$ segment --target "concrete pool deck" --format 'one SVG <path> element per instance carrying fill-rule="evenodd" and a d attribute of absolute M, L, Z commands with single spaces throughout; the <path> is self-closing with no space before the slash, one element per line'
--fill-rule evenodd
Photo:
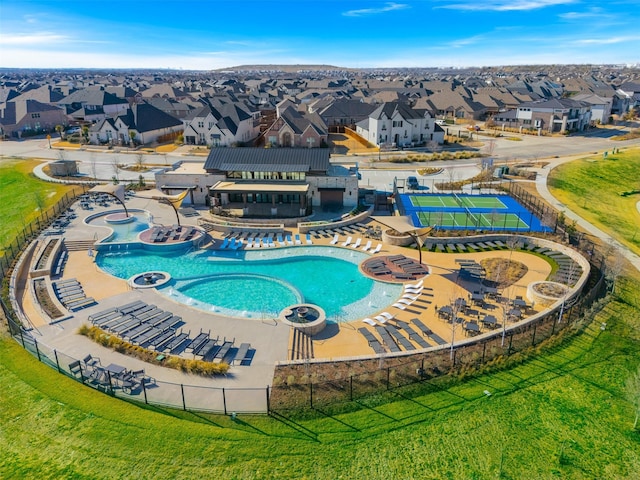
<path fill-rule="evenodd" d="M 114 362 L 131 369 L 144 369 L 158 380 L 185 384 L 222 387 L 265 387 L 271 383 L 276 362 L 291 359 L 293 329 L 273 318 L 230 318 L 196 309 L 174 300 L 151 289 L 131 289 L 126 280 L 114 277 L 100 270 L 86 250 L 70 251 L 62 279 L 74 278 L 79 281 L 88 297 L 94 297 L 99 304 L 74 313 L 67 319 L 49 326 L 28 290 L 19 291 L 18 296 L 25 313 L 35 328 L 35 334 L 39 342 L 75 358 L 82 358 L 89 353 L 102 359 L 103 364 Z M 149 364 L 107 349 L 76 333 L 81 325 L 89 323 L 87 317 L 93 313 L 134 301 L 141 300 L 182 317 L 185 322 L 183 331 L 190 331 L 192 337 L 203 331 L 211 331 L 211 337 L 250 343 L 256 352 L 250 366 L 232 366 L 228 377 L 205 378 Z M 456 259 L 508 258 L 525 263 L 528 268 L 527 274 L 504 293 L 511 298 L 518 296 L 526 297 L 528 283 L 546 279 L 551 271 L 551 265 L 539 256 L 518 251 L 496 250 L 475 253 L 455 254 L 422 252 L 422 261 L 430 268 L 430 274 L 424 277 L 424 290 L 420 301 L 403 310 L 391 306 L 398 298 L 374 299 L 381 304 L 379 312 L 387 311 L 400 320 L 408 322 L 417 317 L 443 339 L 450 340 L 452 336 L 452 325 L 438 319 L 434 307 L 448 305 L 457 297 L 466 298 L 475 286 L 458 279 Z M 370 328 L 361 319 L 329 326 L 312 340 L 315 359 L 329 359 L 373 355 L 373 351 L 358 329 L 363 327 Z M 75 207 L 78 217 L 65 229 L 65 241 L 92 240 L 107 237 L 108 228 L 88 226 L 82 222 L 84 216 L 118 208 L 117 204 L 88 211 Z M 156 224 L 173 225 L 176 221 L 175 214 L 170 208 L 145 199 L 134 198 L 127 203 L 128 207 L 149 210 Z M 379 255 L 402 254 L 417 261 L 417 250 L 383 244 Z M 217 248 L 222 242 L 222 236 L 212 231 L 213 241 L 204 248 Z M 181 217 L 181 225 L 197 225 L 197 217 Z M 315 245 L 328 245 L 333 237 L 312 238 Z M 466 338 L 460 326 L 455 331 L 455 341 Z M 495 305 L 490 310 L 478 312 L 496 314 Z M 286 229 L 294 235 L 297 229 Z M 379 241 L 372 240 L 374 248 Z"/>

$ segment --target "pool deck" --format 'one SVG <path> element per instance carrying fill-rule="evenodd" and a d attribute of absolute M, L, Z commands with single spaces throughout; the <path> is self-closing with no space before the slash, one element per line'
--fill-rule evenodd
<path fill-rule="evenodd" d="M 104 365 L 113 362 L 123 365 L 130 369 L 145 369 L 149 375 L 163 381 L 195 385 L 213 385 L 219 387 L 264 387 L 271 383 L 275 362 L 288 360 L 291 354 L 293 330 L 283 323 L 271 318 L 228 318 L 212 312 L 208 313 L 178 302 L 151 289 L 132 289 L 125 280 L 114 277 L 100 270 L 94 262 L 95 257 L 83 251 L 70 251 L 62 279 L 75 278 L 81 283 L 87 297 L 94 297 L 99 304 L 71 314 L 70 318 L 54 324 L 48 324 L 28 290 L 19 289 L 17 295 L 28 318 L 34 326 L 34 331 L 39 342 L 75 358 L 82 358 L 89 353 L 102 359 Z M 81 325 L 89 323 L 87 319 L 89 315 L 109 308 L 140 300 L 182 317 L 186 324 L 182 328 L 193 336 L 202 331 L 211 331 L 211 337 L 235 341 L 236 346 L 247 341 L 257 351 L 250 366 L 232 366 L 227 377 L 205 378 L 149 364 L 107 349 L 76 333 Z M 459 259 L 481 260 L 485 258 L 508 257 L 526 264 L 528 268 L 526 275 L 504 293 L 512 299 L 519 295 L 526 299 L 526 286 L 533 281 L 545 279 L 551 271 L 550 264 L 538 256 L 522 252 L 497 251 L 457 254 L 422 252 L 422 260 L 431 273 L 423 278 L 424 288 L 420 299 L 403 310 L 393 307 L 398 298 L 383 299 L 387 306 L 378 312 L 387 311 L 402 321 L 408 322 L 417 317 L 436 334 L 446 340 L 452 338 L 452 325 L 438 318 L 434 307 L 450 304 L 457 297 L 466 298 L 478 285 L 458 279 Z M 312 339 L 315 359 L 328 359 L 372 355 L 373 351 L 358 329 L 364 327 L 375 333 L 375 329 L 360 320 L 330 326 Z M 75 209 L 78 216 L 66 229 L 64 236 L 66 241 L 93 240 L 106 237 L 109 232 L 107 228 L 87 226 L 82 220 L 88 215 L 108 210 L 119 209 L 117 205 L 85 211 L 76 204 Z M 171 226 L 177 222 L 172 208 L 145 199 L 133 198 L 126 203 L 128 207 L 148 210 L 153 216 L 154 223 Z M 417 261 L 417 250 L 383 244 L 378 256 L 400 254 Z M 222 235 L 210 231 L 213 240 L 203 248 L 217 248 L 222 242 Z M 479 314 L 492 313 L 501 319 L 501 310 L 490 302 L 488 310 L 478 310 Z M 329 245 L 333 236 L 313 237 L 314 245 Z M 185 226 L 197 226 L 197 217 L 181 217 L 180 223 Z M 465 339 L 462 327 L 456 327 L 455 339 Z M 342 248 L 340 244 L 347 236 L 343 235 L 335 247 Z M 297 229 L 288 229 L 286 233 L 297 234 Z M 208 215 L 208 211 L 199 211 L 204 218 Z M 302 247 L 307 245 L 302 234 Z M 431 339 L 425 338 L 429 343 L 436 344 Z M 373 240 L 374 247 L 380 242 Z M 418 279 L 405 283 L 415 283 Z"/>

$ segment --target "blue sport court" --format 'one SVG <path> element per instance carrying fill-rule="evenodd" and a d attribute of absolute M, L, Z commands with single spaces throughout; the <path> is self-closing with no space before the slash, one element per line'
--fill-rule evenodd
<path fill-rule="evenodd" d="M 438 229 L 451 230 L 477 230 L 500 231 L 538 232 L 547 232 L 552 230 L 547 226 L 543 225 L 540 219 L 513 198 L 507 195 L 484 194 L 480 195 L 456 194 L 420 194 L 404 193 L 399 195 L 397 204 L 401 214 L 410 216 L 416 227 L 426 227 L 433 226 Z"/>

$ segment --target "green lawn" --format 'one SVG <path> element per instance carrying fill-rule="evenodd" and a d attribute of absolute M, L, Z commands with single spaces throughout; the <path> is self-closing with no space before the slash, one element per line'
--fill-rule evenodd
<path fill-rule="evenodd" d="M 34 161 L 27 161 L 0 157 L 0 207 L 2 222 L 2 227 L 0 231 L 0 254 L 22 229 L 40 214 L 42 210 L 54 204 L 73 188 L 66 185 L 42 182 L 31 173 L 34 167 L 42 162 Z"/>
<path fill-rule="evenodd" d="M 550 172 L 549 179 L 549 187 L 552 194 L 559 200 L 570 207 L 570 209 L 602 230 L 620 239 L 623 244 L 640 254 L 640 214 L 636 206 L 640 199 L 640 194 L 623 197 L 619 194 L 625 191 L 640 190 L 640 149 L 629 149 L 609 156 L 605 159 L 600 156 L 571 162 L 561 165 Z"/>
<path fill-rule="evenodd" d="M 355 412 L 332 416 L 323 413 L 294 417 L 240 416 L 235 422 L 228 417 L 142 407 L 117 400 L 84 387 L 38 362 L 5 334 L 0 337 L 0 478 L 77 479 L 135 478 L 140 479 L 222 478 L 229 479 L 553 479 L 633 479 L 640 470 L 640 432 L 632 432 L 633 408 L 625 399 L 623 387 L 626 377 L 640 365 L 640 275 L 620 280 L 618 295 L 583 333 L 518 366 L 487 374 L 447 387 L 424 383 L 410 395 L 394 391 L 386 402 L 382 396 L 361 403 Z M 601 321 L 607 321 L 606 331 L 598 329 Z M 5 204 L 0 204 L 0 214 L 4 215 Z"/>

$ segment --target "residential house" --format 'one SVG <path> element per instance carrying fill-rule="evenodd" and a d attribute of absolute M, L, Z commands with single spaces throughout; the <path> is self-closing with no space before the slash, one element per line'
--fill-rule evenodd
<path fill-rule="evenodd" d="M 280 112 L 273 123 L 262 135 L 258 143 L 276 147 L 305 147 L 309 148 L 327 146 L 328 144 L 328 130 L 326 124 L 317 113 L 308 113 L 300 112 L 290 105 Z"/>
<path fill-rule="evenodd" d="M 498 126 L 503 125 L 515 128 L 521 128 L 535 130 L 539 129 L 552 133 L 564 133 L 570 131 L 582 131 L 591 124 L 591 106 L 585 102 L 564 98 L 552 98 L 523 103 L 514 111 L 499 113 L 493 120 Z"/>
<path fill-rule="evenodd" d="M 329 128 L 336 126 L 345 126 L 354 129 L 357 123 L 367 118 L 378 106 L 358 100 L 346 99 L 334 99 L 326 96 L 323 100 L 309 105 L 309 112 L 319 114 Z"/>
<path fill-rule="evenodd" d="M 133 104 L 126 114 L 103 119 L 92 126 L 89 130 L 90 143 L 97 144 L 108 143 L 122 145 L 130 144 L 133 134 L 133 141 L 140 146 L 169 140 L 176 137 L 183 129 L 183 125 L 180 120 L 166 113 L 147 103 Z"/>
<path fill-rule="evenodd" d="M 24 99 L 20 100 L 20 96 L 6 102 L 0 103 L 0 135 L 10 137 L 20 138 L 25 135 L 52 132 L 56 125 L 67 125 L 67 117 L 64 110 L 54 105 L 44 103 L 31 99 Z"/>
<path fill-rule="evenodd" d="M 591 121 L 601 124 L 608 124 L 611 116 L 611 111 L 613 102 L 613 98 L 602 97 L 595 94 L 584 93 L 570 97 L 574 100 L 586 102 L 591 106 Z"/>
<path fill-rule="evenodd" d="M 629 110 L 640 106 L 640 83 L 630 82 L 624 82 L 616 91 L 629 99 Z"/>
<path fill-rule="evenodd" d="M 399 147 L 424 144 L 434 142 L 440 144 L 444 143 L 444 131 L 436 124 L 432 115 L 426 110 L 413 109 L 403 103 L 384 103 L 371 113 L 368 118 L 356 124 L 356 133 L 370 142 L 379 146 L 389 145 Z"/>
<path fill-rule="evenodd" d="M 125 114 L 129 108 L 129 103 L 126 99 L 120 98 L 100 88 L 86 88 L 74 92 L 58 101 L 57 104 L 65 109 L 68 116 L 74 120 L 79 121 L 95 122 L 106 118 Z"/>
<path fill-rule="evenodd" d="M 260 113 L 252 111 L 240 103 L 215 100 L 194 111 L 184 119 L 184 140 L 185 144 L 202 145 L 208 145 L 214 147 L 227 147 L 252 141 L 259 135 Z"/>

